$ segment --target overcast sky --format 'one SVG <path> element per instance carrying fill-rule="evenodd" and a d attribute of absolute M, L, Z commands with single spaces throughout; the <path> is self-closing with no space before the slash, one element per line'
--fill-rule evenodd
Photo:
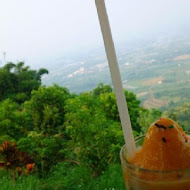
<path fill-rule="evenodd" d="M 25 60 L 31 63 L 38 59 L 54 58 L 55 56 L 61 56 L 73 51 L 84 51 L 88 48 L 102 46 L 102 39 L 94 0 L 0 0 L 0 54 L 1 56 L 3 51 L 6 51 L 8 60 Z M 136 36 L 151 35 L 151 33 L 158 33 L 162 32 L 170 34 L 179 31 L 184 31 L 190 28 L 190 0 L 105 0 L 112 30 L 114 39 L 117 42 L 126 40 Z"/>

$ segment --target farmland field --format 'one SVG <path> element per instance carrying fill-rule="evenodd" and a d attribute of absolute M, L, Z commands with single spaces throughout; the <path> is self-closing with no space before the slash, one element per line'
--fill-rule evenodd
<path fill-rule="evenodd" d="M 190 50 L 190 38 L 185 36 L 170 39 L 166 37 L 145 41 L 141 41 L 140 43 L 136 44 L 132 42 L 127 42 L 119 46 L 118 45 L 117 53 L 121 76 L 124 88 L 130 91 L 133 91 L 142 102 L 142 105 L 148 108 L 159 108 L 166 107 L 172 103 L 178 104 L 188 101 L 190 97 Z M 108 65 L 103 48 L 90 53 L 88 56 L 82 56 L 71 59 L 67 59 L 59 60 L 59 64 L 51 68 L 51 73 L 43 78 L 43 83 L 46 85 L 51 85 L 54 83 L 68 87 L 71 92 L 78 93 L 91 90 L 97 86 L 101 82 L 112 85 Z"/>

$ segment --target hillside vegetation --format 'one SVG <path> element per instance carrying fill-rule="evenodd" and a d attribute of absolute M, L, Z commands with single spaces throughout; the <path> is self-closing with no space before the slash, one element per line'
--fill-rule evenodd
<path fill-rule="evenodd" d="M 72 93 L 66 88 L 55 85 L 47 87 L 41 85 L 41 75 L 49 73 L 45 68 L 38 71 L 32 70 L 23 63 L 9 63 L 0 69 L 0 155 L 0 172 L 1 180 L 0 182 L 1 190 L 36 190 L 43 189 L 48 190 L 95 189 L 99 190 L 112 189 L 124 190 L 124 186 L 119 157 L 119 153 L 121 148 L 124 143 L 122 131 L 114 93 L 112 88 L 108 85 L 101 83 L 93 90 L 76 95 Z M 128 103 L 129 112 L 135 137 L 146 132 L 148 126 L 160 117 L 162 113 L 158 110 L 154 109 L 150 110 L 140 107 L 141 103 L 133 92 L 125 91 L 126 99 Z M 185 104 L 185 107 L 172 107 L 172 110 L 168 110 L 164 115 L 179 120 L 181 125 L 188 130 L 188 115 L 190 108 L 190 104 Z"/>
<path fill-rule="evenodd" d="M 159 35 L 155 38 L 141 39 L 128 41 L 121 44 L 116 45 L 117 54 L 123 85 L 124 88 L 137 94 L 142 106 L 148 109 L 154 108 L 166 111 L 171 104 L 177 106 L 186 102 L 189 102 L 190 96 L 190 39 L 189 35 L 170 37 L 166 35 Z M 49 74 L 42 77 L 43 84 L 50 85 L 54 83 L 68 87 L 71 92 L 79 93 L 87 91 L 91 91 L 101 82 L 108 84 L 111 84 L 111 80 L 108 63 L 103 49 L 98 48 L 97 50 L 94 50 L 85 55 L 81 53 L 81 56 L 73 55 L 67 58 L 60 58 L 58 63 L 51 65 L 53 66 L 47 65 L 51 69 Z"/>

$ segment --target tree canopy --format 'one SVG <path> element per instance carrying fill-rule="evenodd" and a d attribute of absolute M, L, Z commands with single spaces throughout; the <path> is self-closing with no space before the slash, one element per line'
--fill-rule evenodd
<path fill-rule="evenodd" d="M 101 176 L 104 171 L 109 171 L 110 166 L 120 164 L 119 155 L 120 150 L 124 143 L 123 134 L 116 102 L 115 94 L 111 86 L 101 83 L 93 90 L 89 92 L 85 92 L 78 95 L 70 93 L 68 89 L 57 85 L 49 86 L 42 86 L 41 79 L 42 75 L 48 73 L 47 69 L 32 70 L 22 62 L 16 64 L 10 62 L 0 69 L 0 140 L 3 144 L 0 148 L 0 167 L 1 161 L 8 162 L 2 164 L 12 170 L 11 176 L 15 177 L 29 170 L 33 171 L 34 166 L 37 174 L 42 178 L 46 175 L 51 175 L 52 171 L 57 172 L 59 167 L 69 170 L 70 167 L 74 171 L 82 169 L 91 176 L 88 179 Z M 128 105 L 129 112 L 133 130 L 135 137 L 146 132 L 147 127 L 154 121 L 160 117 L 161 112 L 157 110 L 149 110 L 142 108 L 139 101 L 134 93 L 125 90 L 124 92 Z M 182 114 L 179 119 L 188 119 L 188 114 L 185 118 L 181 117 L 184 113 L 188 113 L 190 105 L 186 105 L 185 109 L 180 108 Z M 27 157 L 34 161 L 28 166 L 22 163 Z M 14 160 L 14 155 L 19 162 L 12 164 L 7 160 Z M 173 114 L 179 110 L 173 110 Z M 66 181 L 71 180 L 68 176 Z"/>
<path fill-rule="evenodd" d="M 31 70 L 29 66 L 25 66 L 24 62 L 20 62 L 16 64 L 15 64 L 11 62 L 9 63 L 8 63 L 0 69 L 0 101 L 5 99 L 7 98 L 11 98 L 20 103 L 24 102 L 24 101 L 29 99 L 32 90 L 36 90 L 40 87 L 41 83 L 41 79 L 42 75 L 47 74 L 48 74 L 48 70 L 43 68 L 42 68 L 37 71 L 38 70 Z"/>

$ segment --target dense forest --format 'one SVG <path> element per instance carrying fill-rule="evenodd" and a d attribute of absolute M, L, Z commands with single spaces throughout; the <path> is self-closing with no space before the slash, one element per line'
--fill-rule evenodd
<path fill-rule="evenodd" d="M 42 85 L 41 78 L 44 74 L 48 74 L 48 70 L 44 68 L 38 70 L 32 70 L 22 62 L 17 63 L 8 63 L 0 69 L 0 179 L 1 190 L 37 190 L 41 189 L 48 190 L 64 190 L 90 189 L 99 190 L 124 189 L 124 185 L 119 157 L 119 153 L 124 141 L 119 116 L 117 109 L 114 92 L 111 86 L 101 83 L 94 90 L 78 94 L 70 93 L 68 89 L 55 84 L 47 87 Z M 150 124 L 162 116 L 166 116 L 174 119 L 179 122 L 181 126 L 188 130 L 189 124 L 190 104 L 186 103 L 177 107 L 172 107 L 163 113 L 157 109 L 148 110 L 142 107 L 140 102 L 132 92 L 125 91 L 125 93 L 134 134 L 135 137 L 144 134 Z"/>

